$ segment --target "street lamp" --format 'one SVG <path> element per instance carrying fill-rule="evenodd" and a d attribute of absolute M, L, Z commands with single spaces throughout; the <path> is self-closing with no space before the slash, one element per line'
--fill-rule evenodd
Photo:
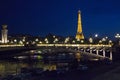
<path fill-rule="evenodd" d="M 35 41 L 38 42 L 39 40 L 40 39 L 36 38 Z"/>
<path fill-rule="evenodd" d="M 89 40 L 90 43 L 93 43 L 93 38 L 90 37 Z"/>
<path fill-rule="evenodd" d="M 38 42 L 41 44 L 42 44 L 42 41 Z"/>
<path fill-rule="evenodd" d="M 15 38 L 14 40 L 15 44 L 17 41 Z"/>
<path fill-rule="evenodd" d="M 82 41 L 81 39 L 81 43 L 84 43 L 83 39 Z"/>
<path fill-rule="evenodd" d="M 23 44 L 23 43 L 20 39 L 19 44 Z"/>
<path fill-rule="evenodd" d="M 102 42 L 102 40 L 100 40 L 99 43 L 100 45 Z"/>
<path fill-rule="evenodd" d="M 58 42 L 58 38 L 55 38 L 53 42 L 55 43 Z"/>
<path fill-rule="evenodd" d="M 102 38 L 102 41 L 106 41 L 106 38 Z"/>
<path fill-rule="evenodd" d="M 68 40 L 71 38 L 67 37 L 64 42 L 66 43 L 70 41 Z"/>
<path fill-rule="evenodd" d="M 119 39 L 120 38 L 120 34 L 117 33 L 115 36 L 115 38 Z"/>
<path fill-rule="evenodd" d="M 73 40 L 72 43 L 75 43 L 75 40 Z"/>
<path fill-rule="evenodd" d="M 115 36 L 115 38 L 116 38 L 119 45 L 120 45 L 120 40 L 119 42 L 120 36 L 120 34 L 117 33 Z"/>
<path fill-rule="evenodd" d="M 109 40 L 109 44 L 112 44 L 112 40 Z"/>
<path fill-rule="evenodd" d="M 98 34 L 95 34 L 96 39 L 98 36 Z"/>

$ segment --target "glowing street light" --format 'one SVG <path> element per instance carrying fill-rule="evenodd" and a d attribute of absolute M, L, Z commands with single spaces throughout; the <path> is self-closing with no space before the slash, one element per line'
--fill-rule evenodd
<path fill-rule="evenodd" d="M 120 38 L 120 34 L 117 33 L 115 36 L 115 38 L 119 38 L 118 39 Z"/>
<path fill-rule="evenodd" d="M 84 43 L 83 39 L 82 41 L 81 39 L 81 43 Z"/>
<path fill-rule="evenodd" d="M 58 42 L 58 38 L 55 38 L 54 41 L 54 43 Z"/>
<path fill-rule="evenodd" d="M 21 41 L 19 41 L 19 44 L 23 44 L 23 42 Z"/>
<path fill-rule="evenodd" d="M 67 37 L 64 42 L 66 43 L 70 41 L 68 40 L 71 38 Z"/>
<path fill-rule="evenodd" d="M 42 41 L 38 42 L 41 44 L 42 44 Z"/>
<path fill-rule="evenodd" d="M 95 34 L 95 37 L 98 37 L 98 34 Z"/>
<path fill-rule="evenodd" d="M 38 42 L 39 40 L 40 39 L 36 38 L 35 41 Z"/>
<path fill-rule="evenodd" d="M 15 40 L 14 38 L 14 42 L 17 42 L 16 38 Z"/>
<path fill-rule="evenodd" d="M 75 43 L 75 40 L 73 40 L 72 43 Z"/>
<path fill-rule="evenodd" d="M 112 44 L 112 40 L 109 40 L 109 44 Z"/>
<path fill-rule="evenodd" d="M 53 36 L 54 39 L 56 36 Z"/>
<path fill-rule="evenodd" d="M 102 43 L 102 40 L 100 40 L 99 43 Z"/>
<path fill-rule="evenodd" d="M 49 43 L 48 39 L 46 37 L 44 41 L 47 43 Z"/>
<path fill-rule="evenodd" d="M 47 37 L 46 39 L 45 37 L 45 41 L 48 41 Z"/>
<path fill-rule="evenodd" d="M 106 38 L 102 38 L 102 41 L 106 41 Z"/>
<path fill-rule="evenodd" d="M 120 46 L 120 34 L 117 33 L 115 36 L 116 39 L 118 39 L 118 43 Z"/>
<path fill-rule="evenodd" d="M 89 41 L 91 43 L 93 43 L 93 40 L 90 36 Z"/>

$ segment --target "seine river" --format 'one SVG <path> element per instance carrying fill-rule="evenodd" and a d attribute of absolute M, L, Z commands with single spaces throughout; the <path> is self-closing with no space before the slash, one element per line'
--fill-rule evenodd
<path fill-rule="evenodd" d="M 78 62 L 80 58 L 80 54 L 79 53 L 75 55 L 74 53 L 68 52 L 57 52 L 57 53 L 50 50 L 42 50 L 44 51 L 38 50 L 31 50 L 29 51 L 20 53 L 9 58 L 10 59 L 0 60 L 0 75 L 12 74 L 16 74 L 20 73 L 22 68 L 42 68 L 44 70 L 55 70 L 60 67 L 66 67 L 67 70 L 67 67 L 65 66 L 75 65 L 73 64 L 76 60 L 76 57 Z"/>

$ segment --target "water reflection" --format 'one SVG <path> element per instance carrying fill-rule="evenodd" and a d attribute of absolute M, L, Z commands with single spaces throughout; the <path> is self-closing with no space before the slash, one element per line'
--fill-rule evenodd
<path fill-rule="evenodd" d="M 35 68 L 42 68 L 45 72 L 45 70 L 49 70 L 49 71 L 58 69 L 59 68 L 65 68 L 67 70 L 69 65 L 69 67 L 72 66 L 71 68 L 73 68 L 72 64 L 73 65 L 77 65 L 75 63 L 77 62 L 75 62 L 77 57 L 78 61 L 80 61 L 80 53 L 76 53 L 76 54 L 69 52 L 60 52 L 54 53 L 53 51 L 53 53 L 46 51 L 43 52 L 41 51 L 32 50 L 32 51 L 25 52 L 20 54 L 21 55 L 16 55 L 11 58 L 14 59 L 11 63 L 11 61 L 1 61 L 0 64 L 0 75 L 13 74 L 17 74 L 21 72 L 21 69 L 26 68 L 30 68 L 28 69 Z"/>

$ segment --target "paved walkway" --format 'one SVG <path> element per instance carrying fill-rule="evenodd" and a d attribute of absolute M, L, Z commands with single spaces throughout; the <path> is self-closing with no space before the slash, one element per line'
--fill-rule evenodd
<path fill-rule="evenodd" d="M 94 80 L 120 80 L 120 66 L 116 67 L 116 68 L 111 70 L 108 72 L 102 74 L 93 79 Z"/>

